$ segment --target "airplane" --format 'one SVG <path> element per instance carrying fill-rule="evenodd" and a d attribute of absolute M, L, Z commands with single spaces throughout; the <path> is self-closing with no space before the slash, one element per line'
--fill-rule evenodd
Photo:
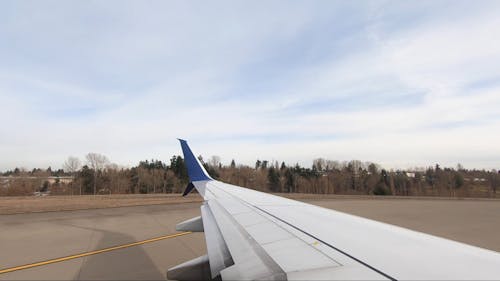
<path fill-rule="evenodd" d="M 190 182 L 183 194 L 185 196 L 195 188 L 204 199 L 201 209 L 201 216 L 180 223 L 175 227 L 179 231 L 204 232 L 207 249 L 207 254 L 168 269 L 167 278 L 173 280 L 500 280 L 500 253 L 389 224 L 376 221 L 221 182 L 213 179 L 193 153 L 185 140 L 179 139 L 188 173 Z"/>

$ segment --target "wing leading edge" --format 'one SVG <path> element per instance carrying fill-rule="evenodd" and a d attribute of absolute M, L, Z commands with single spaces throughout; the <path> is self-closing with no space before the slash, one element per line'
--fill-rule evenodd
<path fill-rule="evenodd" d="M 180 140 L 190 180 L 190 188 L 196 188 L 205 200 L 201 208 L 201 216 L 207 247 L 207 255 L 190 261 L 171 269 L 166 273 L 169 279 L 185 280 L 196 279 L 249 280 L 368 280 L 425 279 L 429 280 L 444 279 L 500 279 L 500 253 L 433 236 L 399 227 L 323 208 L 292 200 L 220 182 L 212 179 L 192 152 L 186 141 Z M 192 223 L 183 222 L 183 230 Z"/>

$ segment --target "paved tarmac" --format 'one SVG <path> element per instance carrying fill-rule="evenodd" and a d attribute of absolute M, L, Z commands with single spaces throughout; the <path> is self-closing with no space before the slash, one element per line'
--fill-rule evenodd
<path fill-rule="evenodd" d="M 142 206 L 74 211 L 8 215 L 0 216 L 0 270 L 7 268 L 43 261 L 109 247 L 176 233 L 175 228 L 176 223 L 199 215 L 199 203 L 190 203 L 186 204 Z M 181 262 L 202 255 L 206 252 L 205 243 L 202 232 L 160 241 L 70 260 L 8 273 L 0 274 L 0 280 L 164 280 L 166 269 Z"/>
<path fill-rule="evenodd" d="M 9 215 L 0 215 L 0 270 L 73 255 L 177 233 L 174 226 L 179 222 L 199 215 L 199 203 L 182 204 L 142 206 L 102 209 Z M 441 236 L 494 250 L 500 251 L 500 201 L 472 200 L 463 200 L 351 199 L 310 200 L 309 202 L 315 204 Z M 185 235 L 68 260 L 56 263 L 0 274 L 0 280 L 165 280 L 165 270 L 182 262 L 205 254 L 206 248 L 202 232 Z"/>

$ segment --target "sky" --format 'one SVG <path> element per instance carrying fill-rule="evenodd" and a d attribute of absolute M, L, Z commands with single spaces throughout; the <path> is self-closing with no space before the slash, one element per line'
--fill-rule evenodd
<path fill-rule="evenodd" d="M 465 168 L 500 169 L 500 1 L 122 1 L 4 1 L 0 3 L 0 169 L 47 167 L 59 168 L 69 156 L 83 157 L 90 152 L 101 153 L 119 165 L 132 166 L 145 159 L 169 160 L 171 156 L 182 153 L 176 137 L 188 140 L 194 152 L 207 158 L 217 154 L 226 165 L 234 158 L 237 163 L 253 165 L 258 158 L 308 166 L 318 157 L 341 161 L 354 159 L 375 162 L 386 168 L 407 168 L 440 165 L 453 167 L 460 162 Z"/>

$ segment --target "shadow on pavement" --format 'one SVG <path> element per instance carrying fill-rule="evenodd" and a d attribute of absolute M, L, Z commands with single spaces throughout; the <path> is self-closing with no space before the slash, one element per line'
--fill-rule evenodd
<path fill-rule="evenodd" d="M 165 280 L 165 274 L 160 272 L 141 245 L 89 256 L 87 256 L 79 272 L 74 278 L 74 280 Z M 95 250 L 117 245 L 121 243 L 127 243 L 135 241 L 134 237 L 122 233 L 103 230 L 87 227 L 80 227 L 96 231 L 103 236 L 97 244 Z"/>

